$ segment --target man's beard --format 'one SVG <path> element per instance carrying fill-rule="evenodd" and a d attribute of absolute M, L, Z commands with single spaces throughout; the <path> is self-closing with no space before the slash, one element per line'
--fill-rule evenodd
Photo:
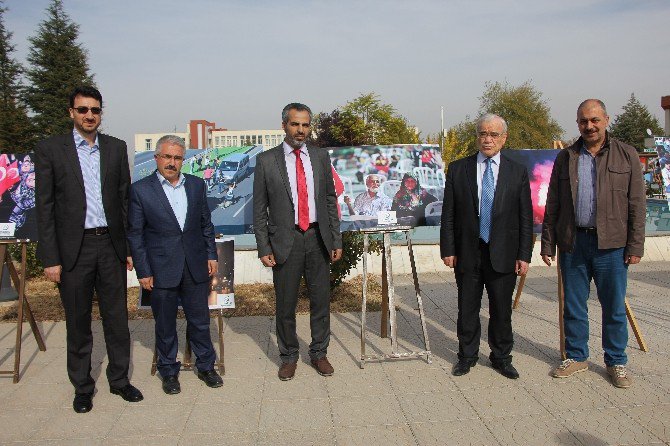
<path fill-rule="evenodd" d="M 370 193 L 374 194 L 378 193 L 379 189 L 379 187 L 372 187 L 368 188 L 368 190 Z"/>
<path fill-rule="evenodd" d="M 304 143 L 304 141 L 299 141 L 287 135 L 285 138 L 285 140 L 289 146 L 293 147 L 291 148 L 297 149 L 301 148 Z"/>

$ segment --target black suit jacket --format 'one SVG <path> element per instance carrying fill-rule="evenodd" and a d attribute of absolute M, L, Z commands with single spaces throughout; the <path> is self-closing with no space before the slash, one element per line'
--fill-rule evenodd
<path fill-rule="evenodd" d="M 292 247 L 295 227 L 295 210 L 286 165 L 283 144 L 257 155 L 254 176 L 253 198 L 254 202 L 254 226 L 259 258 L 274 253 L 276 263 L 281 264 L 288 258 Z M 343 248 L 338 213 L 338 207 L 328 152 L 324 149 L 307 147 L 312 166 L 314 181 L 316 213 L 320 233 L 327 250 Z"/>
<path fill-rule="evenodd" d="M 154 287 L 163 288 L 177 287 L 181 281 L 186 263 L 195 282 L 201 283 L 209 280 L 208 260 L 217 260 L 214 229 L 207 201 L 205 182 L 200 178 L 186 174 L 184 186 L 187 198 L 187 211 L 183 230 L 181 229 L 156 172 L 134 183 L 131 187 L 128 220 L 128 240 L 138 278 L 154 276 Z"/>
<path fill-rule="evenodd" d="M 36 202 L 39 240 L 37 254 L 44 267 L 61 265 L 67 272 L 74 267 L 82 245 L 86 210 L 86 201 L 83 177 L 72 133 L 49 138 L 38 143 L 35 150 L 36 180 Z M 119 260 L 125 262 L 127 256 L 126 231 L 126 223 L 128 196 L 130 177 L 126 143 L 114 137 L 98 133 L 100 152 L 101 188 L 103 206 L 113 246 Z"/>
<path fill-rule="evenodd" d="M 493 206 L 492 225 L 489 244 L 492 267 L 498 272 L 505 273 L 514 272 L 516 260 L 530 262 L 532 251 L 532 206 L 528 174 L 524 166 L 509 159 L 502 152 Z M 479 248 L 479 205 L 477 181 L 477 154 L 452 162 L 449 166 L 446 178 L 440 238 L 441 257 L 457 256 L 457 271 L 472 271 L 476 265 L 476 257 L 473 253 Z"/>

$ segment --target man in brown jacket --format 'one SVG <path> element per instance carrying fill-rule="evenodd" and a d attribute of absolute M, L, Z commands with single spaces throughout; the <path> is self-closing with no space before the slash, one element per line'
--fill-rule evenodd
<path fill-rule="evenodd" d="M 625 302 L 628 264 L 638 264 L 643 254 L 646 209 L 645 192 L 638 154 L 634 148 L 611 137 L 606 130 L 609 120 L 604 103 L 596 99 L 589 99 L 581 103 L 577 111 L 577 122 L 581 136 L 573 145 L 559 153 L 554 164 L 546 204 L 542 235 L 541 256 L 547 266 L 555 259 L 556 245 L 560 249 L 559 258 L 563 280 L 565 301 L 564 316 L 566 359 L 552 372 L 555 378 L 565 378 L 587 369 L 589 327 L 587 303 L 591 279 L 595 282 L 598 298 L 602 306 L 602 343 L 605 365 L 615 387 L 630 388 L 631 380 L 625 368 L 627 357 L 625 352 L 628 336 Z"/>

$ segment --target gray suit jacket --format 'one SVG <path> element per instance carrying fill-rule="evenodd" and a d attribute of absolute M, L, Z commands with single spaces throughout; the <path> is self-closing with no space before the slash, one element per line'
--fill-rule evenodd
<path fill-rule="evenodd" d="M 254 226 L 259 258 L 273 253 L 277 264 L 284 264 L 292 249 L 295 226 L 295 211 L 282 144 L 258 155 L 256 159 L 253 194 L 254 202 Z M 343 247 L 338 216 L 336 196 L 328 152 L 323 149 L 308 147 L 314 178 L 316 213 L 320 233 L 326 248 L 329 252 Z"/>

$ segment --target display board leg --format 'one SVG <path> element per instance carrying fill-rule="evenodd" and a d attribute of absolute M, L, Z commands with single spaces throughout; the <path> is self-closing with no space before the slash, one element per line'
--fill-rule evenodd
<path fill-rule="evenodd" d="M 519 301 L 525 284 L 527 273 L 520 275 L 520 279 L 519 282 L 517 286 L 517 290 L 513 304 L 512 308 L 515 309 L 518 307 Z M 532 246 L 534 246 L 537 238 L 537 234 L 533 234 L 532 239 Z"/>
<path fill-rule="evenodd" d="M 558 260 L 558 251 L 556 255 L 557 280 L 558 292 L 559 316 L 558 314 L 559 324 L 559 345 L 561 357 L 562 361 L 566 359 L 565 343 L 564 322 L 563 316 L 564 312 L 564 291 L 563 286 L 562 275 L 560 266 L 560 262 Z"/>
<path fill-rule="evenodd" d="M 217 363 L 217 366 L 221 375 L 225 375 L 224 351 L 223 326 L 223 310 L 220 308 L 217 314 L 218 331 L 219 355 L 219 359 Z"/>
<path fill-rule="evenodd" d="M 381 253 L 382 261 L 382 292 L 381 311 L 380 334 L 380 338 L 386 338 L 388 335 L 388 279 L 386 258 L 385 251 L 386 253 L 385 245 L 383 245 Z"/>
<path fill-rule="evenodd" d="M 424 341 L 425 350 L 430 353 L 430 348 L 425 317 L 419 283 L 412 243 L 409 234 L 407 236 L 407 243 L 409 254 L 412 273 L 416 297 L 418 306 Z M 431 354 L 427 352 L 426 359 L 428 363 L 432 363 Z"/>
<path fill-rule="evenodd" d="M 632 329 L 638 343 L 640 349 L 644 352 L 649 352 L 648 348 L 639 328 L 637 321 L 631 307 L 626 298 L 625 303 L 626 313 L 627 317 Z"/>
<path fill-rule="evenodd" d="M 388 309 L 390 322 L 391 336 L 392 354 L 397 354 L 397 325 L 394 288 L 392 270 L 391 247 L 391 233 L 385 233 L 383 237 L 385 249 L 386 269 L 388 288 Z"/>
<path fill-rule="evenodd" d="M 369 235 L 367 234 L 363 234 L 364 239 L 363 262 L 362 300 L 361 317 L 361 326 L 360 339 L 361 343 L 360 368 L 363 369 L 365 365 L 365 359 L 366 351 L 365 353 L 366 337 L 366 321 L 367 299 L 368 273 L 367 263 L 368 261 L 369 239 Z M 382 314 L 383 312 L 383 306 L 382 308 Z"/>

